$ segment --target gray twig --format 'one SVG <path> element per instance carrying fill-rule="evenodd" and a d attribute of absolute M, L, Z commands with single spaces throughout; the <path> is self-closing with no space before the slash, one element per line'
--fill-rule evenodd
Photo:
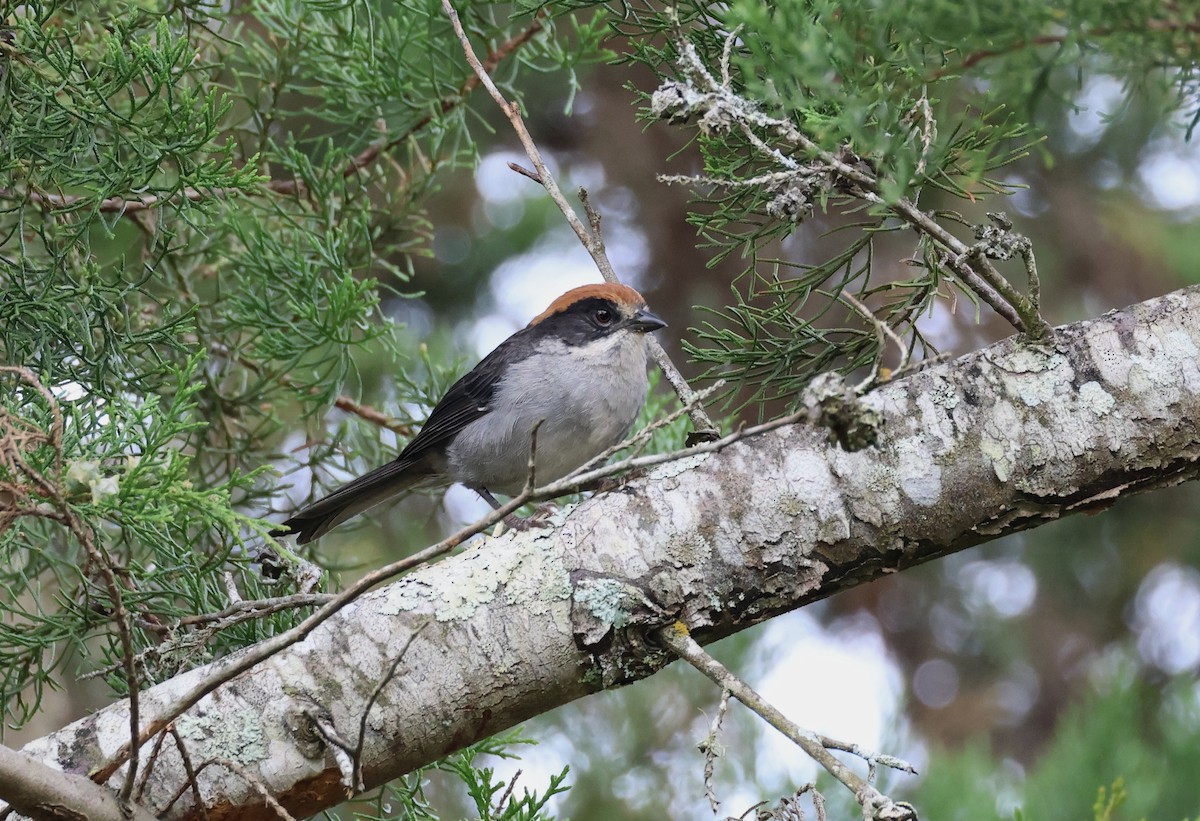
<path fill-rule="evenodd" d="M 916 813 L 907 804 L 893 801 L 831 754 L 829 748 L 845 750 L 849 745 L 831 740 L 796 725 L 753 689 L 706 652 L 692 637 L 681 621 L 659 630 L 656 635 L 669 649 L 709 678 L 795 743 L 835 778 L 849 788 L 864 811 L 864 818 L 894 821 L 916 821 Z M 912 771 L 911 766 L 905 765 L 901 769 Z"/>
<path fill-rule="evenodd" d="M 713 787 L 713 779 L 716 759 L 722 754 L 722 748 L 718 740 L 722 722 L 727 711 L 731 692 L 727 689 L 723 689 L 716 714 L 712 720 L 707 736 L 698 746 L 699 751 L 705 755 L 704 774 L 704 781 L 705 795 L 715 816 L 718 812 L 720 803 L 716 797 Z"/>

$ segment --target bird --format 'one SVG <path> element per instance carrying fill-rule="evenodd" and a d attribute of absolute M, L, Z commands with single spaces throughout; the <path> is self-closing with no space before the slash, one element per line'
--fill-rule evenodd
<path fill-rule="evenodd" d="M 298 544 L 310 543 L 343 522 L 384 501 L 412 489 L 462 483 L 498 510 L 501 505 L 492 494 L 517 495 L 525 486 L 536 424 L 535 478 L 540 485 L 560 479 L 624 439 L 644 405 L 648 391 L 649 334 L 668 324 L 650 310 L 640 292 L 619 282 L 578 286 L 565 292 L 526 325 L 504 341 L 448 389 L 417 434 L 392 461 L 340 487 L 292 515 L 272 535 L 296 535 Z"/>

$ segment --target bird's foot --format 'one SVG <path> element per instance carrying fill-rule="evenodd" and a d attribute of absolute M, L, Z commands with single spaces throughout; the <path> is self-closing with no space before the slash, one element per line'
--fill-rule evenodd
<path fill-rule="evenodd" d="M 524 532 L 538 528 L 548 528 L 553 526 L 547 519 L 558 510 L 558 506 L 553 503 L 546 503 L 536 507 L 533 513 L 527 517 L 520 517 L 515 514 L 510 514 L 502 520 L 504 527 L 518 532 Z"/>

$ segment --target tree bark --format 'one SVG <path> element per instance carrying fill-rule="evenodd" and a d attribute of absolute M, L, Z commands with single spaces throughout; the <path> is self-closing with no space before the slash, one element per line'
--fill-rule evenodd
<path fill-rule="evenodd" d="M 175 722 L 194 767 L 212 759 L 233 760 L 298 817 L 337 803 L 347 796 L 335 758 L 311 724 L 314 715 L 354 747 L 364 712 L 402 647 L 408 650 L 367 713 L 362 760 L 366 785 L 377 785 L 477 740 L 586 694 L 647 677 L 672 659 L 646 638 L 658 626 L 680 618 L 703 643 L 858 584 L 1079 510 L 1096 511 L 1127 494 L 1176 484 L 1196 476 L 1200 445 L 1200 290 L 1197 286 L 1058 330 L 1047 344 L 1034 346 L 1014 338 L 952 361 L 935 364 L 851 402 L 826 379 L 804 396 L 817 423 L 793 425 L 745 439 L 716 453 L 688 456 L 641 475 L 562 514 L 552 528 L 480 540 L 457 555 L 368 594 L 296 645 L 221 688 Z M 26 751 L 70 773 L 96 770 L 129 737 L 126 704 L 118 703 L 27 746 Z M 211 818 L 274 818 L 245 777 L 223 766 L 209 766 L 197 778 Z M 155 813 L 187 781 L 175 744 L 167 743 L 155 761 L 145 795 Z M 143 721 L 153 720 L 177 692 L 206 674 L 203 667 L 148 690 L 140 701 Z M 167 817 L 199 817 L 186 792 Z"/>

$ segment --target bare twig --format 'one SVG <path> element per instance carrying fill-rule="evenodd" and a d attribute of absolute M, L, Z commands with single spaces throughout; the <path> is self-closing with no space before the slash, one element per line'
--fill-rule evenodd
<path fill-rule="evenodd" d="M 589 208 L 588 216 L 594 229 L 589 231 L 565 197 L 543 159 L 541 153 L 525 125 L 518 104 L 507 100 L 492 80 L 486 66 L 480 61 L 473 48 L 451 0 L 442 0 L 442 6 L 461 44 L 467 61 L 484 87 L 508 119 L 534 167 L 536 175 L 520 171 L 541 184 L 558 207 L 586 250 L 592 258 L 603 278 L 609 282 L 619 282 L 618 278 L 606 254 L 602 236 L 599 231 L 599 217 Z M 658 343 L 651 337 L 650 344 L 651 354 L 683 402 L 687 403 L 694 394 L 682 376 Z M 719 433 L 701 406 L 696 405 L 690 413 L 696 435 L 705 439 L 715 438 Z"/>
<path fill-rule="evenodd" d="M 730 70 L 732 50 L 737 38 L 744 26 L 739 24 L 726 37 L 723 47 L 721 60 L 720 64 L 722 85 L 727 87 L 732 85 L 731 68 Z"/>
<path fill-rule="evenodd" d="M 180 756 L 188 783 L 191 787 L 195 807 L 199 812 L 202 821 L 208 821 L 207 807 L 202 798 L 196 776 L 196 772 L 191 761 L 190 755 L 174 724 L 171 724 L 167 729 L 173 738 Z"/>
<path fill-rule="evenodd" d="M 705 794 L 714 815 L 718 813 L 720 803 L 716 797 L 713 788 L 713 780 L 716 758 L 721 755 L 721 746 L 718 740 L 722 722 L 727 711 L 731 694 L 728 689 L 723 689 L 716 714 L 710 724 L 709 732 L 705 738 L 698 746 L 699 751 L 704 754 L 705 760 L 703 775 Z"/>
<path fill-rule="evenodd" d="M 523 166 L 518 163 L 509 161 L 507 164 L 510 169 L 511 170 L 526 177 L 540 185 L 542 184 L 542 180 L 536 172 Z"/>
<path fill-rule="evenodd" d="M 26 200 L 35 205 L 58 209 L 68 209 L 89 202 L 100 213 L 132 214 L 156 208 L 168 204 L 186 201 L 193 202 L 215 199 L 224 199 L 243 193 L 236 189 L 221 188 L 199 189 L 188 186 L 166 196 L 151 194 L 136 195 L 128 197 L 109 197 L 96 203 L 85 195 L 51 194 L 33 190 L 23 191 L 0 187 L 0 198 L 11 200 Z"/>
<path fill-rule="evenodd" d="M 240 593 L 237 588 L 233 575 L 231 571 L 225 571 L 223 574 L 223 579 L 227 595 L 231 603 L 235 605 L 243 601 Z"/>
<path fill-rule="evenodd" d="M 842 290 L 838 295 L 839 299 L 845 302 L 857 311 L 874 326 L 879 344 L 879 354 L 876 358 L 870 373 L 861 383 L 854 388 L 855 393 L 861 394 L 876 384 L 879 378 L 886 339 L 892 340 L 899 350 L 900 360 L 895 370 L 897 372 L 903 371 L 907 367 L 909 356 L 908 347 L 895 331 L 885 322 L 879 319 L 868 307 L 846 290 Z"/>
<path fill-rule="evenodd" d="M 184 616 L 179 622 L 179 626 L 193 626 L 219 622 L 218 630 L 250 619 L 263 617 L 283 610 L 324 605 L 328 603 L 334 598 L 334 594 L 295 594 L 288 596 L 265 599 L 237 601 L 219 612 Z"/>
<path fill-rule="evenodd" d="M 1017 41 L 1001 48 L 979 50 L 968 55 L 957 65 L 946 65 L 932 74 L 931 79 L 936 80 L 949 75 L 956 75 L 973 67 L 984 60 L 1016 52 L 1032 46 L 1053 45 L 1061 45 L 1076 34 L 1064 34 L 1042 35 Z M 1138 26 L 1097 27 L 1087 31 L 1087 36 L 1093 39 L 1103 37 L 1107 37 L 1119 32 L 1134 33 L 1143 29 L 1154 32 L 1170 33 L 1175 32 L 1200 33 L 1200 19 L 1186 20 L 1174 20 L 1152 19 Z"/>
<path fill-rule="evenodd" d="M 406 423 L 399 422 L 386 414 L 369 405 L 357 402 L 344 395 L 339 395 L 334 402 L 334 407 L 357 416 L 380 427 L 388 429 L 402 436 L 411 436 L 413 432 L 412 426 Z"/>
<path fill-rule="evenodd" d="M 413 434 L 412 426 L 398 421 L 370 405 L 358 402 L 345 395 L 338 395 L 334 401 L 334 407 L 357 416 L 373 424 L 390 430 L 401 436 L 409 436 Z M 237 363 L 259 375 L 265 375 L 261 364 L 238 354 L 222 343 L 212 343 L 209 347 L 210 351 L 224 358 Z M 300 384 L 286 373 L 271 374 L 282 384 L 295 390 L 301 390 Z"/>
<path fill-rule="evenodd" d="M 369 714 L 387 684 L 395 675 L 396 671 L 416 637 L 428 626 L 429 621 L 422 623 L 411 632 L 387 671 L 381 679 L 364 707 L 360 722 L 358 739 L 353 752 L 353 774 L 352 783 L 357 790 L 361 791 L 366 788 L 363 782 L 361 764 Z"/>
<path fill-rule="evenodd" d="M 495 806 L 494 815 L 499 815 L 502 811 L 505 804 L 511 796 L 515 788 L 517 782 L 521 776 L 523 771 L 518 769 L 508 783 L 504 792 Z"/>
<path fill-rule="evenodd" d="M 915 170 L 915 175 L 919 177 L 923 176 L 926 169 L 928 155 L 936 138 L 937 131 L 936 124 L 926 90 L 922 89 L 922 94 L 913 108 L 906 112 L 902 119 L 902 123 L 909 126 L 916 135 L 918 120 L 920 123 L 919 138 L 921 145 L 921 150 Z"/>
<path fill-rule="evenodd" d="M 255 791 L 267 806 L 283 821 L 297 821 L 271 794 L 267 787 L 251 773 L 236 762 L 225 758 L 213 758 L 204 762 L 189 775 L 189 783 L 182 786 L 158 815 L 166 815 L 191 784 L 195 783 L 195 776 L 210 766 L 218 766 L 226 768 L 246 781 Z"/>
<path fill-rule="evenodd" d="M 824 799 L 823 795 L 812 786 L 812 800 L 816 817 L 816 821 L 827 821 Z"/>
<path fill-rule="evenodd" d="M 677 622 L 655 633 L 660 641 L 676 655 L 689 663 L 795 743 L 835 778 L 849 788 L 864 811 L 864 818 L 916 821 L 916 814 L 909 805 L 893 801 L 831 754 L 827 748 L 832 746 L 843 751 L 846 746 L 839 742 L 827 743 L 831 740 L 800 727 L 785 717 L 781 712 L 704 650 L 691 636 L 684 624 Z"/>
<path fill-rule="evenodd" d="M 164 742 L 168 734 L 164 731 L 158 735 L 144 769 L 136 792 L 133 798 L 136 801 L 140 801 L 156 764 Z"/>

